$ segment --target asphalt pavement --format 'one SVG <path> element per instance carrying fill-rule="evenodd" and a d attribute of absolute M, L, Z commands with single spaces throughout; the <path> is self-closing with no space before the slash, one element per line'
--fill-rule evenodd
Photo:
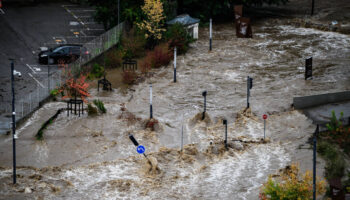
<path fill-rule="evenodd" d="M 10 59 L 15 59 L 15 70 L 21 73 L 21 77 L 15 76 L 15 87 L 16 101 L 26 98 L 30 92 L 34 91 L 37 87 L 48 88 L 46 82 L 48 69 L 47 65 L 40 65 L 38 62 L 38 55 L 40 47 L 53 47 L 62 44 L 82 44 L 88 42 L 101 34 L 105 32 L 102 25 L 95 22 L 93 18 L 94 8 L 71 3 L 68 1 L 59 1 L 55 2 L 44 2 L 36 4 L 19 4 L 13 3 L 9 4 L 3 3 L 2 11 L 0 13 L 0 82 L 0 134 L 10 127 L 11 100 L 12 98 L 11 94 Z M 50 72 L 53 73 L 58 70 L 58 66 L 50 66 Z"/>

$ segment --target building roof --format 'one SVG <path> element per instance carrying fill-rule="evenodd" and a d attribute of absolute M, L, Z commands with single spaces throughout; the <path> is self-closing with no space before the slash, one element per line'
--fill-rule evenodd
<path fill-rule="evenodd" d="M 167 22 L 166 23 L 170 25 L 177 23 L 179 23 L 183 25 L 191 25 L 197 23 L 199 23 L 200 20 L 199 19 L 190 17 L 188 14 L 182 14 Z"/>

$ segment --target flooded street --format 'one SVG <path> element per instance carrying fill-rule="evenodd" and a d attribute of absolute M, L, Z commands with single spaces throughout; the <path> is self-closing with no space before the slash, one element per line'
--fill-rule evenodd
<path fill-rule="evenodd" d="M 303 172 L 312 169 L 312 151 L 306 142 L 317 127 L 302 113 L 292 108 L 293 97 L 350 90 L 350 36 L 337 33 L 304 28 L 297 28 L 287 25 L 286 20 L 266 20 L 253 25 L 253 39 L 242 39 L 236 38 L 233 24 L 219 25 L 213 27 L 213 51 L 208 53 L 208 29 L 201 29 L 199 38 L 186 55 L 178 56 L 177 65 L 177 83 L 173 83 L 173 73 L 172 64 L 155 72 L 151 78 L 130 88 L 127 93 L 118 88 L 111 92 L 97 92 L 96 87 L 90 90 L 92 98 L 88 100 L 99 99 L 104 102 L 107 110 L 106 114 L 94 117 L 85 115 L 81 117 L 73 116 L 67 117 L 64 111 L 45 132 L 43 141 L 36 141 L 34 137 L 43 122 L 55 113 L 58 108 L 64 108 L 67 104 L 55 102 L 48 103 L 35 113 L 23 126 L 18 128 L 17 153 L 17 165 L 22 166 L 18 170 L 18 186 L 11 185 L 12 177 L 12 145 L 10 136 L 1 136 L 0 145 L 0 199 L 16 198 L 21 199 L 195 199 L 222 199 L 251 200 L 258 199 L 259 189 L 266 180 L 269 174 L 276 174 L 280 169 L 298 161 Z M 145 128 L 146 121 L 149 117 L 149 83 L 153 85 L 153 117 L 159 121 L 154 131 Z M 142 155 L 137 155 L 136 149 L 128 137 L 132 133 L 140 144 L 144 145 L 148 156 L 153 164 L 154 169 Z M 305 58 L 313 56 L 313 79 L 304 81 Z M 251 91 L 250 104 L 251 110 L 243 111 L 246 106 L 247 76 L 253 77 L 253 87 Z M 229 150 L 225 152 L 223 118 L 228 120 L 228 140 Z M 207 91 L 207 116 L 205 120 L 200 119 L 203 108 L 203 98 L 201 93 Z M 267 141 L 263 142 L 263 121 L 261 115 L 268 114 L 266 135 Z M 324 161 L 318 159 L 318 175 L 323 176 Z M 182 125 L 184 129 L 184 150 L 180 153 Z M 24 193 L 26 187 L 31 188 L 32 194 Z"/>

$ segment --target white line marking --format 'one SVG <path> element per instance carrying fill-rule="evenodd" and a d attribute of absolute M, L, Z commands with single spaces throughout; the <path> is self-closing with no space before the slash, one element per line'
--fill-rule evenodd
<path fill-rule="evenodd" d="M 79 5 L 75 5 L 71 4 L 73 5 L 62 5 L 62 7 L 75 7 Z"/>
<path fill-rule="evenodd" d="M 91 24 L 99 24 L 96 22 L 85 22 L 86 25 Z"/>
<path fill-rule="evenodd" d="M 33 54 L 35 54 L 35 51 L 32 51 Z"/>
<path fill-rule="evenodd" d="M 45 88 L 34 76 L 30 73 L 27 74 L 34 79 L 42 88 Z"/>
<path fill-rule="evenodd" d="M 94 31 L 104 31 L 104 29 L 93 29 L 87 28 L 87 30 Z"/>
<path fill-rule="evenodd" d="M 32 70 L 33 73 L 36 74 L 35 70 L 28 64 L 26 64 L 27 67 L 31 70 Z"/>
<path fill-rule="evenodd" d="M 5 14 L 5 13 L 0 7 L 0 10 L 1 14 Z"/>
<path fill-rule="evenodd" d="M 79 31 L 85 36 L 88 36 L 82 31 L 84 30 Z"/>
<path fill-rule="evenodd" d="M 91 15 L 87 16 L 81 16 L 77 15 L 78 18 L 93 18 L 93 16 L 89 16 Z"/>

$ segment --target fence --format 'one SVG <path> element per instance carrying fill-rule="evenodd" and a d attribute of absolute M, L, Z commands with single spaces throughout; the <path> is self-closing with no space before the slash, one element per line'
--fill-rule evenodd
<path fill-rule="evenodd" d="M 40 103 L 48 97 L 50 93 L 50 90 L 54 89 L 57 86 L 61 84 L 61 70 L 54 72 L 50 73 L 50 76 L 45 78 L 41 79 L 37 77 L 40 81 L 40 85 L 38 82 L 34 87 L 34 89 L 27 93 L 22 95 L 16 95 L 15 103 L 16 113 L 16 120 L 17 122 L 35 110 L 40 106 Z M 0 112 L 6 115 L 10 116 L 10 113 L 12 113 L 12 101 L 2 101 L 0 105 Z M 11 126 L 12 119 L 10 117 L 1 119 L 2 123 L 2 127 L 0 127 L 0 131 L 8 130 Z"/>
<path fill-rule="evenodd" d="M 44 100 L 48 98 L 50 94 L 50 90 L 54 89 L 56 86 L 60 85 L 63 80 L 61 69 L 55 72 L 52 72 L 50 76 L 40 78 L 40 84 L 36 83 L 35 89 L 30 92 L 23 95 L 16 95 L 15 107 L 16 109 L 16 120 L 17 122 L 31 113 L 35 110 L 40 107 L 40 103 Z M 103 34 L 88 42 L 83 44 L 80 58 L 74 62 L 68 65 L 71 67 L 76 66 L 79 67 L 89 62 L 93 59 L 101 54 L 115 45 L 119 42 L 124 23 L 123 22 Z M 12 106 L 11 101 L 2 101 L 0 105 L 0 113 L 4 113 L 5 117 L 0 119 L 0 133 L 5 131 L 11 128 L 11 117 L 7 117 L 12 113 Z"/>

